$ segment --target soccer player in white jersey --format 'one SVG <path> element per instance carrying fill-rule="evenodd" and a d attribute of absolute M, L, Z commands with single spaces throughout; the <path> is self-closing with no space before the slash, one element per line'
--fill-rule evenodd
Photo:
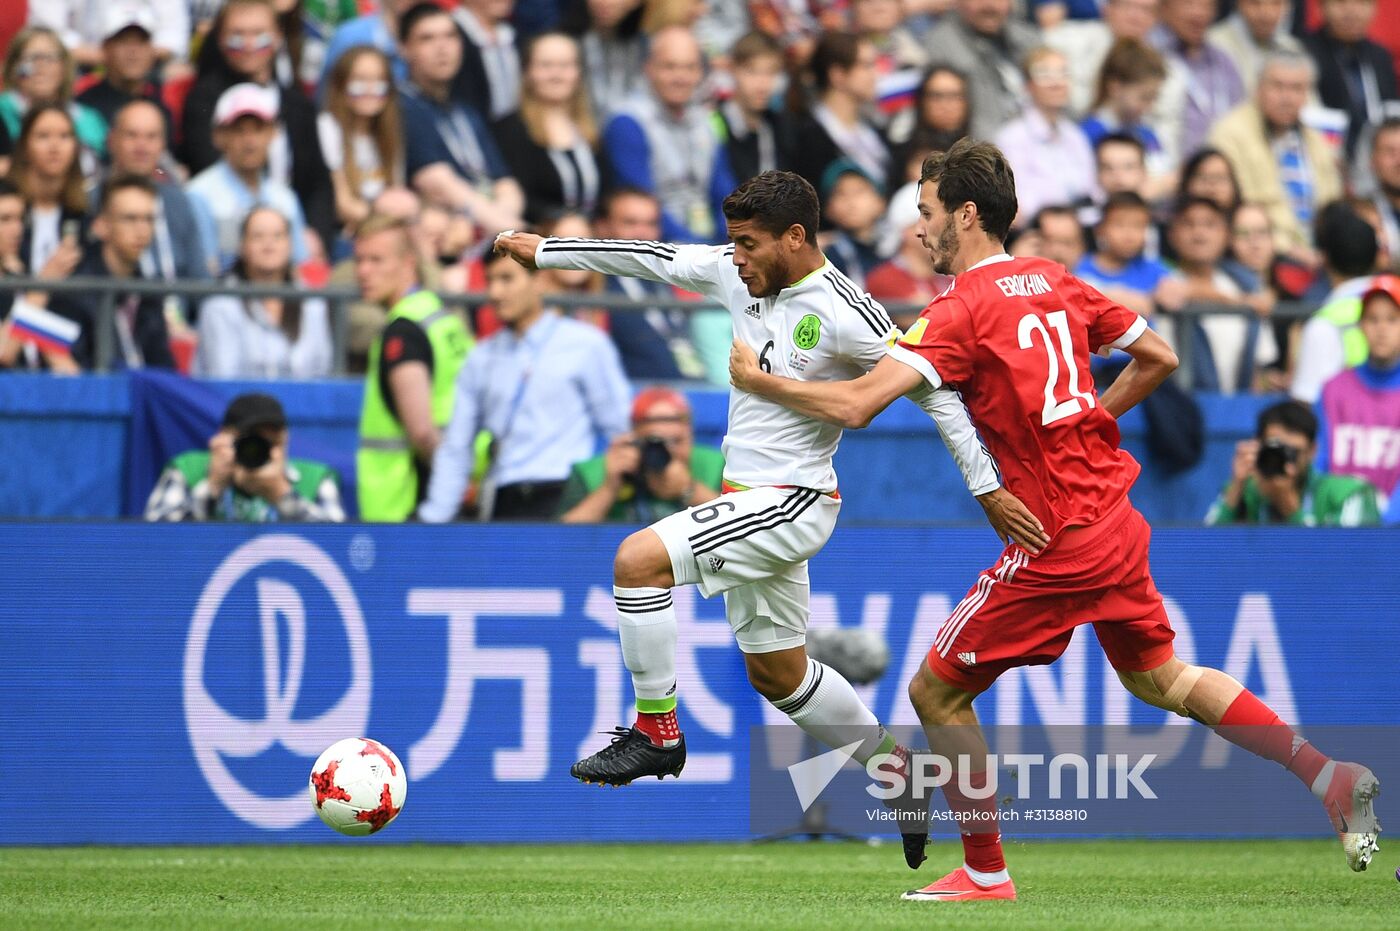
<path fill-rule="evenodd" d="M 806 732 L 831 747 L 861 741 L 854 757 L 863 764 L 878 752 L 907 757 L 839 672 L 808 657 L 804 649 L 809 597 L 808 562 L 833 532 L 840 502 L 832 461 L 842 430 L 741 390 L 730 394 L 728 433 L 724 441 L 725 494 L 711 503 L 674 514 L 626 538 L 616 554 L 613 579 L 623 657 L 633 679 L 638 715 L 631 729 L 617 728 L 612 744 L 572 766 L 571 774 L 582 781 L 624 785 L 644 775 L 680 775 L 686 748 L 677 719 L 675 656 L 677 626 L 670 589 L 678 585 L 697 584 L 703 596 L 724 593 L 726 610 L 754 689 Z M 743 183 L 723 204 L 731 245 L 718 247 L 617 240 L 545 239 L 529 233 L 504 233 L 495 246 L 529 267 L 580 269 L 658 280 L 701 294 L 729 308 L 735 337 L 753 347 L 764 369 L 806 381 L 852 380 L 874 367 L 899 335 L 884 311 L 826 260 L 814 241 L 820 214 L 815 190 L 797 174 L 771 171 Z M 929 413 L 998 534 L 1035 550 L 1046 542 L 1039 522 L 1001 485 L 995 465 L 982 446 L 958 395 L 948 390 L 925 390 L 910 395 Z M 923 860 L 926 826 L 904 831 L 906 860 L 914 868 Z"/>

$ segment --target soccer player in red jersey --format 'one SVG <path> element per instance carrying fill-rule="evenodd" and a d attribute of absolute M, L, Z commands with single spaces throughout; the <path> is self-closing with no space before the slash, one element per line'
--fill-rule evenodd
<path fill-rule="evenodd" d="M 934 749 L 950 759 L 985 760 L 987 752 L 972 703 L 1005 669 L 1053 662 L 1065 650 L 1077 625 L 1089 623 L 1127 690 L 1147 703 L 1199 721 L 1245 749 L 1285 766 L 1323 802 L 1353 870 L 1364 870 L 1375 852 L 1378 829 L 1371 804 L 1379 783 L 1364 765 L 1331 760 L 1301 737 L 1240 683 L 1219 670 L 1185 664 L 1172 651 L 1173 631 L 1148 568 L 1149 527 L 1127 498 L 1141 467 L 1119 444 L 1118 417 L 1142 400 L 1176 368 L 1176 356 L 1140 316 L 1109 300 L 1050 260 L 1008 257 L 1002 245 L 1017 210 L 1013 173 L 995 145 L 964 140 L 924 161 L 919 187 L 920 235 L 939 273 L 957 276 L 951 289 L 931 303 L 889 356 L 858 380 L 802 383 L 763 372 L 749 348 L 736 342 L 730 359 L 734 385 L 813 417 L 851 427 L 866 426 L 879 411 L 923 382 L 959 389 L 989 450 L 1000 465 L 1005 486 L 1044 524 L 1046 544 L 1032 553 L 1012 542 L 945 621 L 908 692 Z M 973 799 L 956 786 L 985 786 L 986 772 L 961 773 L 943 789 L 963 828 L 964 864 L 935 883 L 905 894 L 906 899 L 937 901 L 1016 898 L 996 830 L 996 798 Z M 1090 372 L 1091 352 L 1123 348 L 1133 360 L 1101 397 L 1096 394 Z"/>

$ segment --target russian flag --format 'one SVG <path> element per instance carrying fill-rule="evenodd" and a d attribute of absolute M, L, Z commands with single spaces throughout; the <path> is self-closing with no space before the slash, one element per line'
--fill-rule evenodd
<path fill-rule="evenodd" d="M 68 354 L 82 329 L 78 323 L 44 308 L 38 307 L 22 300 L 16 300 L 10 319 L 12 336 L 22 342 L 29 343 L 44 351 Z"/>
<path fill-rule="evenodd" d="M 877 98 L 879 111 L 887 116 L 901 111 L 914 103 L 920 80 L 921 74 L 918 69 L 902 69 L 880 76 L 877 80 Z"/>

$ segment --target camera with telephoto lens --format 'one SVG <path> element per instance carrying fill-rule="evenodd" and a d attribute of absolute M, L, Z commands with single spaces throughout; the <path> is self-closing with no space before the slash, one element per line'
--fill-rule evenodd
<path fill-rule="evenodd" d="M 671 461 L 672 457 L 669 443 L 665 438 L 652 436 L 639 439 L 636 444 L 640 451 L 640 469 L 645 474 L 657 474 L 665 470 Z"/>
<path fill-rule="evenodd" d="M 269 440 L 259 433 L 251 431 L 237 436 L 234 442 L 234 457 L 237 464 L 247 470 L 254 471 L 261 468 L 270 461 L 272 444 Z"/>
<path fill-rule="evenodd" d="M 1262 476 L 1271 478 L 1286 475 L 1288 464 L 1296 464 L 1299 457 L 1299 451 L 1297 447 L 1276 439 L 1263 441 L 1258 451 L 1255 464 L 1257 472 Z"/>

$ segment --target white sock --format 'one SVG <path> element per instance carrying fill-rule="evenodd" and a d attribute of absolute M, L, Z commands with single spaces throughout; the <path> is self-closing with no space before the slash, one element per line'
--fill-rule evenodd
<path fill-rule="evenodd" d="M 963 867 L 964 871 L 974 883 L 985 888 L 990 887 L 1008 881 L 1010 878 L 1008 870 L 1004 868 L 994 872 L 981 872 L 973 869 L 964 862 Z"/>
<path fill-rule="evenodd" d="M 863 764 L 877 753 L 891 751 L 895 743 L 872 712 L 866 707 L 849 682 L 836 670 L 810 658 L 802 684 L 793 694 L 772 704 L 807 733 L 829 747 L 841 747 L 856 741 L 862 742 L 853 752 L 854 759 Z"/>
<path fill-rule="evenodd" d="M 1317 799 L 1325 801 L 1327 791 L 1336 769 L 1336 763 L 1330 759 L 1320 771 L 1310 787 L 1310 791 Z"/>
<path fill-rule="evenodd" d="M 619 631 L 624 661 L 630 673 L 639 707 L 642 703 L 668 700 L 674 709 L 676 686 L 676 665 L 677 623 L 670 589 L 648 587 L 629 588 L 614 586 Z M 667 710 L 653 707 L 644 710 Z"/>

